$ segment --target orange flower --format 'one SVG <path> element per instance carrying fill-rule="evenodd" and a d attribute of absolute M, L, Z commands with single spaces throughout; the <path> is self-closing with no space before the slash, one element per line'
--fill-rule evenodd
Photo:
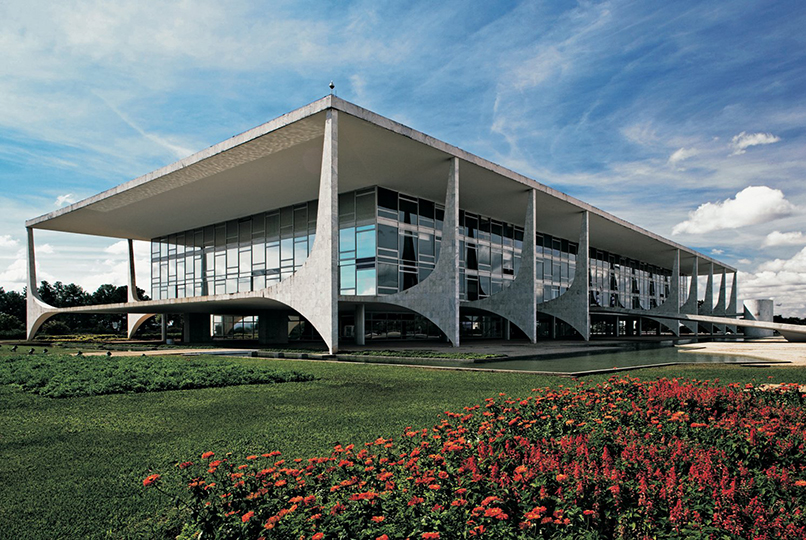
<path fill-rule="evenodd" d="M 374 516 L 371 518 L 373 522 L 380 523 L 384 521 L 385 520 L 385 516 L 379 515 L 381 516 Z"/>
<path fill-rule="evenodd" d="M 152 485 L 158 481 L 161 477 L 161 475 L 159 474 L 152 474 L 144 479 L 143 482 L 143 486 L 146 487 Z"/>
<path fill-rule="evenodd" d="M 215 455 L 214 452 L 210 451 L 202 454 L 201 453 L 201 458 L 204 459 L 208 459 L 214 456 Z"/>
<path fill-rule="evenodd" d="M 439 539 L 440 537 L 440 533 L 436 532 L 424 532 L 421 537 L 424 539 Z"/>
<path fill-rule="evenodd" d="M 324 538 L 324 534 L 322 532 L 318 532 L 312 536 L 312 540 L 320 540 Z"/>
<path fill-rule="evenodd" d="M 794 482 L 794 485 L 800 487 L 806 487 L 806 480 L 798 480 Z"/>
<path fill-rule="evenodd" d="M 558 482 L 562 482 L 568 479 L 569 478 L 568 475 L 564 474 L 559 474 L 555 477 Z"/>
<path fill-rule="evenodd" d="M 249 521 L 254 515 L 254 511 L 249 511 L 243 515 L 241 519 L 243 523 L 245 523 Z"/>
<path fill-rule="evenodd" d="M 376 540 L 389 540 L 389 539 L 388 535 L 384 534 L 376 538 Z"/>

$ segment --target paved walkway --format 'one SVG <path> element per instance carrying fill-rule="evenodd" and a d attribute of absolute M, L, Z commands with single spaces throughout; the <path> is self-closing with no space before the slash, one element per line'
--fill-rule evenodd
<path fill-rule="evenodd" d="M 721 355 L 735 355 L 744 356 L 777 362 L 791 362 L 787 365 L 806 366 L 806 343 L 787 342 L 784 338 L 777 337 L 739 342 L 723 342 L 717 341 L 713 342 L 688 344 L 679 346 L 682 352 L 695 354 L 699 353 Z"/>

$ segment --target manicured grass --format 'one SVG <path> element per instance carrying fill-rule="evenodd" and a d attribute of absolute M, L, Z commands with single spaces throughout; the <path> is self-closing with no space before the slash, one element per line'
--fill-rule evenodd
<path fill-rule="evenodd" d="M 227 357 L 133 356 L 78 356 L 66 354 L 39 353 L 35 354 L 11 354 L 0 359 L 0 384 L 14 384 L 26 391 L 48 397 L 57 398 L 126 393 L 134 393 L 268 383 L 296 382 L 313 379 L 312 375 L 292 370 L 279 370 L 268 366 L 249 364 L 240 359 Z"/>
<path fill-rule="evenodd" d="M 151 472 L 161 472 L 183 460 L 197 457 L 203 451 L 251 453 L 279 450 L 287 457 L 327 455 L 335 443 L 363 443 L 380 437 L 397 437 L 406 426 L 433 427 L 444 410 L 460 410 L 502 392 L 515 396 L 527 396 L 533 387 L 569 385 L 567 378 L 511 373 L 469 372 L 376 365 L 266 359 L 244 359 L 244 363 L 313 374 L 317 379 L 309 382 L 53 399 L 27 393 L 9 386 L 0 387 L 0 505 L 1 536 L 11 538 L 159 538 L 167 500 L 155 491 L 142 489 L 142 479 Z M 679 376 L 730 382 L 806 382 L 806 369 L 789 368 L 766 369 L 710 365 L 647 369 L 629 373 L 640 378 Z M 0 349 L 0 361 L 9 353 Z"/>

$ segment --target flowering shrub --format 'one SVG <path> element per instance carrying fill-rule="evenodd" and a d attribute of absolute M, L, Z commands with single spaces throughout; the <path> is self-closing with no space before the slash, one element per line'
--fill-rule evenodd
<path fill-rule="evenodd" d="M 406 429 L 398 440 L 380 438 L 361 447 L 338 445 L 329 457 L 286 460 L 276 451 L 239 459 L 206 452 L 197 461 L 180 463 L 173 475 L 183 477 L 191 519 L 185 528 L 206 538 L 367 538 L 371 539 L 498 538 L 806 538 L 806 406 L 806 397 L 794 387 L 784 386 L 771 392 L 704 381 L 659 380 L 647 382 L 627 377 L 614 377 L 604 384 L 538 389 L 522 400 L 502 395 L 458 413 L 447 412 L 439 424 L 429 429 Z"/>

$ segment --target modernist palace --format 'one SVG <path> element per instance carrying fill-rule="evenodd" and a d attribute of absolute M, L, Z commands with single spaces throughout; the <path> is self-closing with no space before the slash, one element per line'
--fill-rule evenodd
<path fill-rule="evenodd" d="M 380 339 L 441 339 L 455 345 L 472 338 L 537 340 L 616 335 L 734 332 L 738 306 L 735 268 L 652 233 L 529 178 L 331 95 L 173 164 L 72 205 L 27 222 L 29 259 L 28 332 L 29 340 L 49 317 L 63 313 L 128 313 L 130 336 L 148 317 L 158 313 L 183 314 L 185 341 L 200 342 L 235 335 L 266 344 L 302 340 L 322 340 L 333 354 L 341 343 L 359 344 Z M 129 302 L 58 310 L 36 296 L 34 229 L 54 230 L 129 240 Z M 137 298 L 132 240 L 151 242 L 151 300 Z"/>

